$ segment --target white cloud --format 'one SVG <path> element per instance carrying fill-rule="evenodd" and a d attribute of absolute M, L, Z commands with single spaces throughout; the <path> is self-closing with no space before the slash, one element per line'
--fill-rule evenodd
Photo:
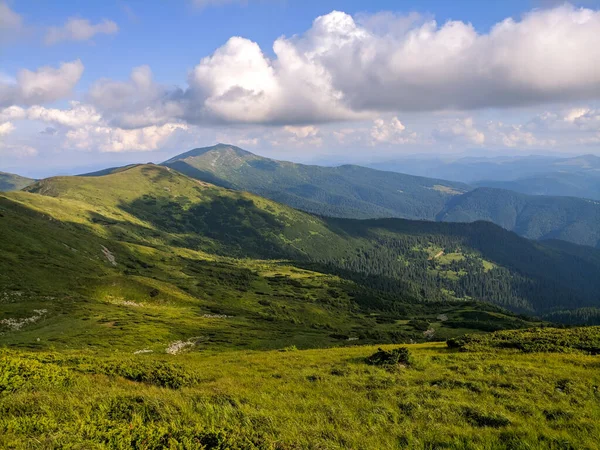
<path fill-rule="evenodd" d="M 6 122 L 4 123 L 0 123 L 0 136 L 5 136 L 13 132 L 15 128 L 13 124 L 10 122 Z"/>
<path fill-rule="evenodd" d="M 18 158 L 32 157 L 38 155 L 38 150 L 35 148 L 28 145 L 16 144 L 12 144 L 0 141 L 0 155 L 13 157 Z"/>
<path fill-rule="evenodd" d="M 104 20 L 96 24 L 92 24 L 88 19 L 76 18 L 69 18 L 65 24 L 61 27 L 51 27 L 46 34 L 44 42 L 48 45 L 52 45 L 64 41 L 87 41 L 99 34 L 105 34 L 109 35 L 116 34 L 119 29 L 117 24 L 110 20 Z"/>
<path fill-rule="evenodd" d="M 97 150 L 103 152 L 148 151 L 156 150 L 162 146 L 177 130 L 185 130 L 189 127 L 183 124 L 165 124 L 160 126 L 155 125 L 136 129 L 126 129 L 103 126 L 87 126 L 68 131 L 66 135 L 67 145 L 78 149 Z"/>
<path fill-rule="evenodd" d="M 46 66 L 39 68 L 35 71 L 24 69 L 18 72 L 15 83 L 8 80 L 0 81 L 0 106 L 14 105 L 19 104 L 37 104 L 54 101 L 69 95 L 81 77 L 84 67 L 80 60 L 76 60 L 71 62 L 63 63 L 57 68 Z"/>
<path fill-rule="evenodd" d="M 299 127 L 295 126 L 284 126 L 284 130 L 289 133 L 292 134 L 298 138 L 303 138 L 312 137 L 316 136 L 319 132 L 318 128 L 314 126 L 303 126 Z"/>
<path fill-rule="evenodd" d="M 91 88 L 88 95 L 89 101 L 98 107 L 110 120 L 116 126 L 133 129 L 153 125 L 161 125 L 175 121 L 184 116 L 185 103 L 177 90 L 173 91 L 159 85 L 154 82 L 151 69 L 147 66 L 141 66 L 133 69 L 129 80 L 124 82 L 106 79 L 96 82 Z"/>
<path fill-rule="evenodd" d="M 71 108 L 64 110 L 52 108 L 51 109 L 36 105 L 29 108 L 26 112 L 28 120 L 38 120 L 74 128 L 88 125 L 99 124 L 102 120 L 102 116 L 96 112 L 94 106 L 82 104 L 78 102 L 71 102 Z"/>
<path fill-rule="evenodd" d="M 267 58 L 256 43 L 240 37 L 233 37 L 211 56 L 203 59 L 195 68 L 189 78 L 191 103 L 188 107 L 188 120 L 195 122 L 206 120 L 218 120 L 227 122 L 297 124 L 307 122 L 355 119 L 364 117 L 346 108 L 341 101 L 343 94 L 332 88 L 329 78 L 320 65 L 314 63 L 286 40 L 280 39 L 275 42 L 274 51 L 278 58 L 272 61 Z"/>
<path fill-rule="evenodd" d="M 303 48 L 320 64 L 331 79 L 333 88 L 343 93 L 347 104 L 355 111 L 370 110 L 434 110 L 516 106 L 600 96 L 600 46 L 594 45 L 600 33 L 600 12 L 565 5 L 551 10 L 536 10 L 524 16 L 521 21 L 507 19 L 494 26 L 488 34 L 478 34 L 470 24 L 452 20 L 440 26 L 432 20 L 403 33 L 383 35 L 359 25 L 348 15 L 337 12 L 318 18 L 303 38 L 290 40 L 296 47 Z"/>
<path fill-rule="evenodd" d="M 469 117 L 464 119 L 458 119 L 451 121 L 443 121 L 433 132 L 433 136 L 438 139 L 459 142 L 481 146 L 486 142 L 486 135 L 476 127 L 473 119 Z"/>
<path fill-rule="evenodd" d="M 370 136 L 372 140 L 372 144 L 400 144 L 415 143 L 418 135 L 414 132 L 410 132 L 406 131 L 406 126 L 396 117 L 392 117 L 389 121 L 379 118 L 373 121 L 373 125 L 370 132 Z"/>
<path fill-rule="evenodd" d="M 71 101 L 69 109 L 47 108 L 37 105 L 26 108 L 13 106 L 0 110 L 0 121 L 15 120 L 23 120 L 38 121 L 52 124 L 60 128 L 61 133 L 65 138 L 65 147 L 106 152 L 135 151 L 149 151 L 157 149 L 166 142 L 169 137 L 179 130 L 188 130 L 188 125 L 180 123 L 169 123 L 158 125 L 143 126 L 135 129 L 124 129 L 107 122 L 94 106 Z M 54 135 L 58 134 L 60 130 L 47 128 L 41 133 Z M 7 132 L 12 130 L 12 122 L 6 122 Z M 0 126 L 0 134 L 2 134 L 2 126 Z"/>
<path fill-rule="evenodd" d="M 600 97 L 600 45 L 595 45 L 600 34 L 600 11 L 565 5 L 551 9 L 534 10 L 519 20 L 507 19 L 497 24 L 486 34 L 479 34 L 471 24 L 452 20 L 442 25 L 414 14 L 404 17 L 391 14 L 361 15 L 357 19 L 338 11 L 316 18 L 309 30 L 298 36 L 278 38 L 273 45 L 274 58 L 267 57 L 258 44 L 242 37 L 232 37 L 211 55 L 202 59 L 188 75 L 188 90 L 166 88 L 154 84 L 149 68 L 138 68 L 139 81 L 133 77 L 127 82 L 102 81 L 93 89 L 91 95 L 95 103 L 116 114 L 114 119 L 120 126 L 129 127 L 163 123 L 182 119 L 194 124 L 220 123 L 247 123 L 297 126 L 335 121 L 372 120 L 387 112 L 415 111 L 466 110 L 481 108 L 505 108 Z M 481 133 L 470 136 L 481 143 Z"/>

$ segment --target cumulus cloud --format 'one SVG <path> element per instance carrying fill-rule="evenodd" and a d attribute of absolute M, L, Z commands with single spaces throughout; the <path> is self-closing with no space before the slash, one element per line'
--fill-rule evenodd
<path fill-rule="evenodd" d="M 484 144 L 486 140 L 486 135 L 476 127 L 473 119 L 469 117 L 464 119 L 456 119 L 452 121 L 445 121 L 438 125 L 438 126 L 433 132 L 434 137 L 441 140 L 454 141 L 471 144 L 479 145 L 479 146 Z"/>
<path fill-rule="evenodd" d="M 374 30 L 358 25 L 352 17 L 340 12 L 334 12 L 315 21 L 311 30 L 301 38 L 290 40 L 296 48 L 301 48 L 323 67 L 331 80 L 332 87 L 344 94 L 345 103 L 355 110 L 431 110 L 516 106 L 600 96 L 600 46 L 592 44 L 600 41 L 600 12 L 565 5 L 549 10 L 534 10 L 518 21 L 507 19 L 497 24 L 486 34 L 478 34 L 472 25 L 457 21 L 450 21 L 441 26 L 432 20 L 402 33 L 377 34 Z"/>
<path fill-rule="evenodd" d="M 268 57 L 258 44 L 242 37 L 232 37 L 211 55 L 204 58 L 189 72 L 187 89 L 175 89 L 158 86 L 154 83 L 149 68 L 138 68 L 128 82 L 102 81 L 92 91 L 91 98 L 108 113 L 116 111 L 115 119 L 120 126 L 127 127 L 166 123 L 175 119 L 194 124 L 220 123 L 246 123 L 296 126 L 347 120 L 374 120 L 382 114 L 410 111 L 468 110 L 480 108 L 504 108 L 600 97 L 600 11 L 575 7 L 568 4 L 550 9 L 533 10 L 519 20 L 507 19 L 497 24 L 486 34 L 478 33 L 471 24 L 453 20 L 441 25 L 416 15 L 400 16 L 390 14 L 362 15 L 356 18 L 338 11 L 316 18 L 310 29 L 301 35 L 278 38 L 273 45 L 274 58 Z M 481 133 L 470 138 L 481 141 Z"/>
<path fill-rule="evenodd" d="M 60 99 L 70 94 L 72 90 L 82 76 L 84 67 L 80 60 L 76 60 L 71 62 L 63 63 L 57 68 L 46 66 L 39 68 L 35 71 L 24 69 L 18 72 L 15 82 L 7 80 L 0 81 L 0 106 L 23 104 L 29 105 L 50 102 Z"/>
<path fill-rule="evenodd" d="M 160 125 L 141 126 L 135 129 L 126 129 L 109 124 L 93 105 L 71 102 L 68 109 L 47 108 L 37 105 L 26 108 L 13 106 L 0 110 L 0 121 L 15 120 L 26 120 L 42 122 L 51 124 L 55 127 L 46 127 L 41 134 L 55 135 L 59 133 L 58 127 L 65 138 L 65 147 L 89 150 L 98 150 L 104 152 L 139 151 L 149 151 L 157 149 L 166 142 L 169 137 L 179 130 L 188 130 L 188 125 L 181 123 L 167 123 Z"/>
<path fill-rule="evenodd" d="M 166 124 L 159 126 L 155 125 L 136 129 L 124 129 L 105 126 L 87 126 L 68 131 L 66 135 L 68 146 L 80 149 L 91 150 L 97 149 L 103 152 L 146 151 L 150 151 L 158 149 L 172 134 L 178 130 L 186 130 L 187 126 L 183 124 Z"/>
<path fill-rule="evenodd" d="M 381 118 L 374 120 L 370 133 L 373 145 L 385 143 L 386 144 L 404 144 L 416 142 L 417 136 L 416 132 L 410 132 L 406 131 L 406 127 L 396 116 L 387 121 Z"/>
<path fill-rule="evenodd" d="M 106 79 L 96 82 L 91 88 L 88 94 L 89 101 L 98 107 L 109 120 L 116 126 L 131 129 L 154 125 L 162 125 L 184 117 L 184 110 L 186 103 L 181 90 L 167 88 L 154 82 L 151 69 L 147 66 L 142 66 L 132 69 L 129 81 L 117 81 Z"/>
<path fill-rule="evenodd" d="M 533 147 L 537 148 L 552 147 L 557 146 L 558 140 L 550 136 L 544 137 L 540 137 L 525 125 L 519 124 L 505 124 L 501 122 L 490 122 L 488 125 L 489 134 L 493 144 L 509 148 L 529 148 Z M 574 143 L 565 141 L 564 144 L 571 145 Z"/>
<path fill-rule="evenodd" d="M 275 42 L 273 49 L 278 58 L 274 62 L 264 55 L 258 44 L 240 37 L 233 37 L 212 55 L 203 59 L 194 69 L 188 79 L 190 87 L 187 98 L 189 102 L 187 117 L 191 122 L 199 122 L 205 120 L 218 120 L 226 122 L 254 123 L 297 124 L 321 121 L 357 119 L 365 116 L 347 109 L 342 103 L 343 94 L 332 87 L 330 79 L 322 67 L 300 52 L 285 39 L 280 39 Z"/>
<path fill-rule="evenodd" d="M 26 112 L 26 117 L 31 120 L 38 120 L 68 127 L 79 127 L 98 124 L 102 121 L 102 116 L 96 112 L 94 106 L 82 104 L 78 102 L 71 102 L 71 108 L 63 110 L 52 108 L 51 109 L 36 105 L 29 108 Z"/>
<path fill-rule="evenodd" d="M 96 24 L 92 24 L 88 19 L 76 18 L 69 18 L 65 24 L 61 27 L 51 27 L 47 32 L 45 38 L 45 44 L 52 45 L 64 41 L 87 41 L 99 34 L 105 34 L 109 35 L 117 33 L 119 29 L 117 24 L 110 20 L 104 20 Z"/>
<path fill-rule="evenodd" d="M 13 132 L 15 128 L 13 124 L 10 122 L 6 122 L 4 123 L 0 123 L 0 136 L 4 136 L 9 134 Z"/>

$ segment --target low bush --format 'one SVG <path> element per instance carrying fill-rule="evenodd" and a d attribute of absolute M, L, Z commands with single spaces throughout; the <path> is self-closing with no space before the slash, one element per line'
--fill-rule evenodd
<path fill-rule="evenodd" d="M 54 364 L 46 364 L 33 360 L 18 358 L 14 358 L 10 356 L 2 356 L 0 359 L 0 394 L 4 392 L 12 392 L 23 389 L 27 389 L 46 388 L 54 386 L 60 387 L 69 385 L 71 381 L 70 372 L 66 369 Z"/>
<path fill-rule="evenodd" d="M 402 365 L 409 366 L 412 362 L 412 357 L 407 347 L 400 347 L 389 351 L 387 351 L 380 348 L 377 352 L 366 358 L 366 363 L 371 365 L 382 366 L 393 366 Z"/>
<path fill-rule="evenodd" d="M 142 362 L 134 360 L 128 360 L 111 363 L 106 363 L 93 368 L 92 372 L 115 376 L 119 376 L 132 381 L 146 383 L 162 387 L 177 389 L 195 384 L 198 380 L 198 376 L 183 367 L 176 364 L 161 361 L 153 362 Z"/>
<path fill-rule="evenodd" d="M 540 328 L 521 330 L 500 331 L 488 334 L 467 335 L 460 337 L 447 340 L 448 348 L 454 348 L 464 351 L 477 351 L 489 349 L 511 349 L 526 353 L 548 352 L 561 353 L 581 352 L 595 355 L 600 354 L 600 327 L 583 327 L 579 328 L 564 329 L 556 328 Z"/>

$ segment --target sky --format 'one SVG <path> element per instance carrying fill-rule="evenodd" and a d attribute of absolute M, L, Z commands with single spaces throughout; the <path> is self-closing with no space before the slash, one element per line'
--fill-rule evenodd
<path fill-rule="evenodd" d="M 389 160 L 406 155 L 445 155 L 600 154 L 600 0 L 565 3 L 548 0 L 397 0 L 393 1 L 279 0 L 63 0 L 57 3 L 38 0 L 0 0 L 0 170 L 36 177 L 72 173 L 135 162 L 158 162 L 193 148 L 226 142 L 265 156 L 307 163 L 365 163 Z"/>

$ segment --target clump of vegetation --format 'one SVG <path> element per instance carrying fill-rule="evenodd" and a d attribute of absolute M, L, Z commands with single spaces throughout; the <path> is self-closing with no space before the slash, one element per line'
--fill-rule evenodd
<path fill-rule="evenodd" d="M 412 364 L 412 358 L 409 350 L 405 347 L 400 347 L 389 351 L 379 348 L 377 352 L 366 358 L 367 364 L 379 366 L 390 367 L 401 365 L 408 366 Z"/>
<path fill-rule="evenodd" d="M 198 380 L 197 375 L 191 372 L 181 365 L 159 361 L 141 362 L 132 359 L 115 362 L 110 362 L 95 366 L 90 371 L 104 374 L 112 376 L 119 376 L 129 380 L 173 389 L 177 389 L 195 384 Z"/>
<path fill-rule="evenodd" d="M 0 357 L 0 394 L 13 392 L 24 389 L 30 389 L 54 387 L 65 387 L 69 385 L 71 381 L 71 376 L 68 370 L 57 365 L 53 364 L 44 364 L 35 360 L 25 359 L 6 355 Z"/>
<path fill-rule="evenodd" d="M 558 328 L 537 328 L 533 329 L 500 331 L 488 334 L 468 335 L 447 340 L 448 348 L 455 348 L 465 351 L 477 351 L 489 349 L 508 349 L 517 350 L 525 353 L 546 352 L 562 353 L 581 352 L 596 355 L 600 354 L 600 326 L 595 327 L 562 329 Z"/>

